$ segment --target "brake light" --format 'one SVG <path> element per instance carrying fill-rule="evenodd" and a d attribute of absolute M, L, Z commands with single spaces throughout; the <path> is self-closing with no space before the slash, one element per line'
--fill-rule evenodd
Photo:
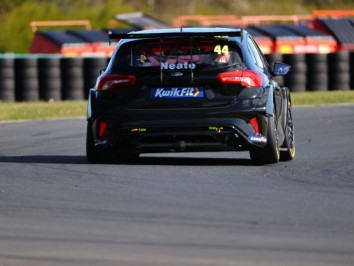
<path fill-rule="evenodd" d="M 99 91 L 106 91 L 122 86 L 132 86 L 135 84 L 136 78 L 135 76 L 131 75 L 110 74 L 109 74 L 105 74 L 98 77 L 96 85 L 96 90 Z"/>
<path fill-rule="evenodd" d="M 258 121 L 259 120 L 255 117 L 250 119 L 250 123 L 252 126 L 254 130 L 257 134 L 260 133 Z"/>
<path fill-rule="evenodd" d="M 247 87 L 258 87 L 262 86 L 262 75 L 258 72 L 254 70 L 241 70 L 237 71 L 220 73 L 218 76 L 220 82 L 224 84 L 238 84 Z"/>

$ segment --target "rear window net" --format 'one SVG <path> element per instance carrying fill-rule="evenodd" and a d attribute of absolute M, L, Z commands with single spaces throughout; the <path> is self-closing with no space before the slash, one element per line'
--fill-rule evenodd
<path fill-rule="evenodd" d="M 224 68 L 225 67 L 243 65 L 242 54 L 240 49 L 236 42 L 220 38 L 207 39 L 185 38 L 166 39 L 142 40 L 127 43 L 124 47 L 121 47 L 119 53 L 116 57 L 117 61 L 115 65 L 127 67 L 135 67 L 142 68 L 157 67 L 163 70 L 172 70 L 195 69 L 205 65 Z"/>

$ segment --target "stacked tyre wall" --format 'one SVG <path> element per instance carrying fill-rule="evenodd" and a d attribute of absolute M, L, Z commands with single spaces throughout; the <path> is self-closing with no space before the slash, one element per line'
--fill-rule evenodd
<path fill-rule="evenodd" d="M 0 101 L 7 102 L 19 101 L 20 102 L 33 102 L 41 100 L 46 101 L 55 100 L 53 101 L 70 100 L 82 100 L 87 98 L 89 89 L 94 86 L 100 70 L 106 67 L 109 59 L 108 57 L 71 57 L 49 56 L 6 56 L 0 56 Z"/>
<path fill-rule="evenodd" d="M 6 102 L 21 101 L 27 101 L 32 102 L 41 100 L 46 101 L 52 100 L 56 101 L 65 100 L 83 100 L 87 98 L 89 89 L 94 86 L 100 70 L 106 67 L 109 58 L 105 57 L 78 57 L 74 58 L 55 56 L 13 56 L 2 55 L 0 58 L 0 101 Z M 344 51 L 330 54 L 270 54 L 265 56 L 269 62 L 283 62 L 292 66 L 291 72 L 286 76 L 277 78 L 279 83 L 290 88 L 293 92 L 310 91 L 343 90 L 354 89 L 354 52 Z"/>
<path fill-rule="evenodd" d="M 336 53 L 324 54 L 274 54 L 266 55 L 267 60 L 270 62 L 283 62 L 288 64 L 292 67 L 290 73 L 283 78 L 283 80 L 277 80 L 283 85 L 288 87 L 292 91 L 298 92 L 309 91 L 345 90 L 354 89 L 354 52 L 341 51 Z"/>

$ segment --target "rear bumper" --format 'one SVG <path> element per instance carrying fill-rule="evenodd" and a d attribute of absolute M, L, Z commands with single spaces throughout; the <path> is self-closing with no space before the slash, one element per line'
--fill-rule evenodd
<path fill-rule="evenodd" d="M 266 105 L 267 101 L 263 100 L 263 104 L 256 107 L 241 101 L 227 106 L 215 108 L 190 108 L 168 109 L 127 109 L 116 101 L 96 99 L 95 95 L 90 95 L 88 107 L 88 117 L 92 122 L 92 127 L 96 149 L 114 149 L 134 151 L 138 153 L 173 151 L 229 151 L 248 150 L 252 145 L 262 147 L 266 144 L 267 115 Z M 254 117 L 258 119 L 259 133 L 256 132 L 249 120 Z M 99 133 L 102 122 L 106 124 L 103 132 Z"/>
<path fill-rule="evenodd" d="M 107 120 L 97 119 L 93 120 L 93 130 L 95 138 L 95 146 L 99 149 L 109 149 L 132 150 L 140 153 L 149 152 L 178 151 L 229 151 L 248 150 L 251 145 L 263 146 L 266 144 L 265 135 L 260 134 L 256 134 L 251 125 L 247 123 L 245 118 L 233 119 L 234 124 L 218 122 L 211 122 L 207 124 L 199 123 L 198 125 L 190 123 L 192 121 L 187 121 L 183 124 L 174 124 L 167 125 L 162 121 L 154 121 L 154 123 L 145 123 L 138 126 L 127 123 L 116 122 L 113 120 Z M 103 121 L 108 124 L 103 134 L 99 137 L 100 123 Z M 259 119 L 264 124 L 266 120 L 260 117 Z"/>

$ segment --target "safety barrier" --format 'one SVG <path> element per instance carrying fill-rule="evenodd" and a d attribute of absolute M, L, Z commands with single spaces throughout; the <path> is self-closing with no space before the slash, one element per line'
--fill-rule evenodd
<path fill-rule="evenodd" d="M 307 64 L 305 54 L 287 54 L 283 56 L 283 62 L 289 64 L 292 68 L 290 73 L 284 77 L 285 84 L 293 91 L 299 91 L 297 92 L 305 91 L 307 87 Z"/>
<path fill-rule="evenodd" d="M 329 87 L 330 90 L 350 90 L 350 88 L 353 88 L 353 84 L 351 84 L 351 78 L 350 71 L 353 71 L 354 71 L 354 66 L 352 70 L 351 70 L 350 55 L 351 54 L 347 51 L 343 51 L 341 52 L 330 54 L 328 56 L 328 73 L 330 73 L 329 78 L 329 84 L 332 84 Z"/>
<path fill-rule="evenodd" d="M 26 56 L 0 55 L 0 101 L 6 102 L 21 101 L 26 101 L 53 100 L 57 101 L 64 100 L 82 100 L 87 98 L 89 89 L 94 86 L 100 70 L 106 67 L 109 57 L 64 57 L 49 55 Z M 341 52 L 326 54 L 281 54 L 275 53 L 266 55 L 268 62 L 283 62 L 293 66 L 291 71 L 286 77 L 277 77 L 277 81 L 282 85 L 289 87 L 293 92 L 304 91 L 345 90 L 354 89 L 354 52 L 343 51 Z"/>
<path fill-rule="evenodd" d="M 15 99 L 15 77 L 14 64 L 14 60 L 11 58 L 1 58 L 0 61 L 0 100 L 7 101 L 14 101 Z"/>
<path fill-rule="evenodd" d="M 45 58 L 38 58 L 38 73 L 39 85 L 40 99 L 47 101 L 48 100 L 53 100 L 57 101 L 61 100 L 61 85 L 62 87 L 60 66 L 61 60 L 58 58 L 49 57 Z"/>
<path fill-rule="evenodd" d="M 21 101 L 39 101 L 39 90 L 38 67 L 38 62 L 37 58 L 18 58 L 14 60 L 15 78 L 15 96 L 16 100 Z"/>
<path fill-rule="evenodd" d="M 83 63 L 84 63 L 83 67 L 84 79 L 84 92 L 85 98 L 87 98 L 89 93 L 90 88 L 94 87 L 99 72 L 106 67 L 108 62 L 108 58 L 103 57 L 101 58 L 85 58 Z"/>

